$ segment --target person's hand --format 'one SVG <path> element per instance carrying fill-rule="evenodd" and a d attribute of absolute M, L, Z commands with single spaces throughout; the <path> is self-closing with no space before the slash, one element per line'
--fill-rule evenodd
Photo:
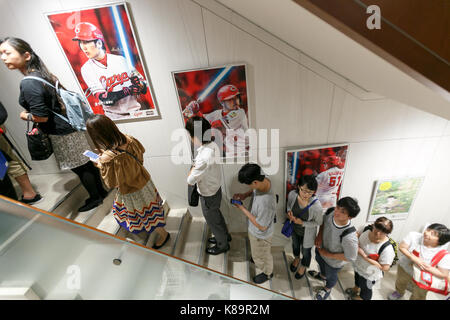
<path fill-rule="evenodd" d="M 321 248 L 322 244 L 322 238 L 320 236 L 316 236 L 315 241 L 315 243 L 314 241 L 316 247 L 319 248 Z"/>
<path fill-rule="evenodd" d="M 197 101 L 191 101 L 185 108 L 183 111 L 184 116 L 189 117 L 190 117 L 194 115 L 200 111 L 200 107 Z"/>
<path fill-rule="evenodd" d="M 424 262 L 421 258 L 417 257 L 414 256 L 413 261 L 414 264 L 422 270 L 425 270 L 430 267 L 430 265 Z"/>
<path fill-rule="evenodd" d="M 29 120 L 28 119 L 28 114 L 30 114 L 26 111 L 22 111 L 20 114 L 20 118 L 25 121 Z"/>
<path fill-rule="evenodd" d="M 431 266 L 420 258 L 415 256 L 414 256 L 412 260 L 413 263 L 421 270 L 425 270 L 425 269 L 430 267 Z"/>
<path fill-rule="evenodd" d="M 287 215 L 288 219 L 292 222 L 294 222 L 294 217 L 292 211 L 288 211 Z"/>
<path fill-rule="evenodd" d="M 233 195 L 233 199 L 243 201 L 247 198 L 246 194 L 240 193 L 235 194 Z"/>

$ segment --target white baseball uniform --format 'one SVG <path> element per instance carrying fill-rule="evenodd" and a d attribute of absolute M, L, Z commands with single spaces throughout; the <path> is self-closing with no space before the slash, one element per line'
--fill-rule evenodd
<path fill-rule="evenodd" d="M 335 206 L 337 197 L 337 192 L 342 181 L 344 170 L 337 167 L 334 167 L 322 172 L 316 177 L 318 184 L 318 188 L 316 194 L 324 209 Z"/>
<path fill-rule="evenodd" d="M 244 156 L 248 148 L 248 143 L 246 140 L 245 133 L 248 128 L 248 123 L 246 114 L 243 109 L 239 108 L 240 109 L 232 110 L 225 114 L 221 109 L 212 112 L 207 114 L 203 114 L 204 118 L 209 121 L 208 122 L 212 123 L 215 121 L 220 120 L 226 129 L 226 134 L 224 143 L 225 147 L 226 157 L 240 156 Z"/>
<path fill-rule="evenodd" d="M 114 92 L 121 91 L 124 87 L 128 87 L 132 85 L 130 78 L 132 70 L 131 71 L 124 57 L 112 54 L 107 54 L 107 66 L 94 59 L 90 59 L 82 66 L 81 71 L 83 79 L 90 89 L 93 95 L 99 92 Z M 140 109 L 141 107 L 135 96 L 130 95 L 118 100 L 115 104 L 107 106 L 102 105 L 106 115 L 112 119 L 117 119 L 125 117 Z"/>

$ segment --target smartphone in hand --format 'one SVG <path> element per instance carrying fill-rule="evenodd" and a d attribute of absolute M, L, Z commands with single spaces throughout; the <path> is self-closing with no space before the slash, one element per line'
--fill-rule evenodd
<path fill-rule="evenodd" d="M 98 161 L 99 157 L 99 155 L 89 150 L 87 150 L 82 154 L 90 158 L 91 161 L 96 162 Z"/>
<path fill-rule="evenodd" d="M 242 201 L 234 199 L 230 199 L 230 203 L 232 204 L 236 204 L 243 205 Z"/>

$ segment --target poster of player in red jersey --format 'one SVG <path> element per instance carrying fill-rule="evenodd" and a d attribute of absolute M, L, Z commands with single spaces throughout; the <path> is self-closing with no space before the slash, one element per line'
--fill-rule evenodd
<path fill-rule="evenodd" d="M 348 145 L 335 145 L 331 146 L 326 146 L 318 148 L 291 150 L 286 151 L 286 168 L 285 195 L 286 203 L 290 191 L 296 189 L 301 176 L 306 175 L 314 175 L 318 183 L 318 188 L 316 194 L 324 210 L 336 206 L 336 202 L 339 198 L 340 189 L 343 181 L 347 157 Z"/>
<path fill-rule="evenodd" d="M 210 122 L 215 140 L 221 150 L 223 157 L 230 158 L 239 157 L 248 155 L 249 147 L 249 139 L 244 135 L 249 127 L 248 102 L 246 75 L 246 68 L 244 64 L 236 64 L 210 68 L 173 72 L 173 76 L 182 115 L 185 123 L 190 117 L 197 116 L 201 116 Z"/>
<path fill-rule="evenodd" d="M 159 117 L 159 113 L 149 79 L 144 70 L 144 66 L 134 34 L 125 2 L 108 5 L 55 13 L 48 13 L 46 16 L 59 44 L 77 79 L 80 88 L 86 97 L 94 113 L 99 114 L 104 114 L 113 120 L 148 119 Z"/>

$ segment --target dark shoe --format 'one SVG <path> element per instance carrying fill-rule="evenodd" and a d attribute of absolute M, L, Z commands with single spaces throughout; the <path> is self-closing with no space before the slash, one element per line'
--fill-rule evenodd
<path fill-rule="evenodd" d="M 290 270 L 291 272 L 295 272 L 297 269 L 300 263 L 297 264 L 297 266 L 294 266 L 294 262 L 293 261 L 290 265 Z"/>
<path fill-rule="evenodd" d="M 216 255 L 227 252 L 230 248 L 230 247 L 228 244 L 227 247 L 223 249 L 221 249 L 216 246 L 210 247 L 206 249 L 207 254 Z"/>
<path fill-rule="evenodd" d="M 253 280 L 256 284 L 260 284 L 265 282 L 271 278 L 273 277 L 273 273 L 269 276 L 268 277 L 265 273 L 261 273 L 257 275 L 253 278 Z"/>
<path fill-rule="evenodd" d="M 96 200 L 86 201 L 85 205 L 84 205 L 78 209 L 78 212 L 83 212 L 88 211 L 98 206 L 103 203 L 103 199 L 98 199 Z"/>
<path fill-rule="evenodd" d="M 170 238 L 170 233 L 167 233 L 167 234 L 166 238 L 162 244 L 158 246 L 159 245 L 154 244 L 152 247 L 154 249 L 158 249 L 162 247 L 167 243 Z"/>
<path fill-rule="evenodd" d="M 214 237 L 210 237 L 208 240 L 208 242 L 212 244 L 216 244 L 217 242 L 216 238 Z M 230 234 L 228 234 L 227 242 L 228 240 L 228 242 L 232 241 L 232 238 Z"/>
<path fill-rule="evenodd" d="M 309 273 L 308 274 L 312 277 L 318 280 L 325 281 L 326 281 L 326 278 L 322 278 L 319 272 L 312 270 L 307 272 Z"/>
<path fill-rule="evenodd" d="M 22 197 L 20 201 L 24 203 L 29 205 L 34 204 L 38 202 L 43 199 L 39 193 L 36 193 L 35 197 L 31 199 L 24 199 L 22 195 Z"/>
<path fill-rule="evenodd" d="M 295 273 L 295 277 L 296 279 L 300 279 L 303 278 L 306 272 L 306 270 L 303 274 L 299 274 L 298 272 Z"/>

